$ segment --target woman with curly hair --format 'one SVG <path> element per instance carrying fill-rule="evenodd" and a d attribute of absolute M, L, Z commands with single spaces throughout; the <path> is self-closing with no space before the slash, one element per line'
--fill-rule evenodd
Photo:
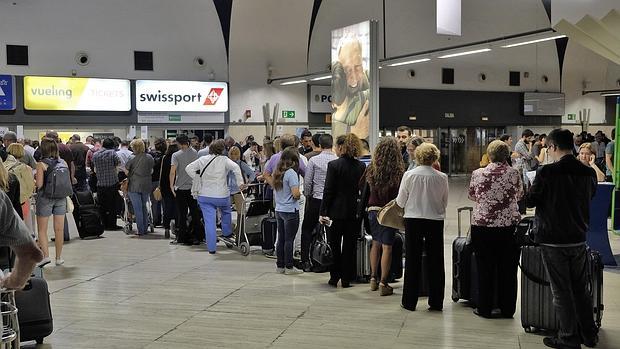
<path fill-rule="evenodd" d="M 371 270 L 370 290 L 374 291 L 380 288 L 380 296 L 393 295 L 393 288 L 388 285 L 392 255 L 392 249 L 397 229 L 380 225 L 377 219 L 378 211 L 389 202 L 397 197 L 400 183 L 405 170 L 405 166 L 398 141 L 393 137 L 383 137 L 376 148 L 371 164 L 366 170 L 365 177 L 370 189 L 368 203 L 368 216 L 373 243 L 370 254 Z M 380 261 L 381 265 L 380 285 L 377 281 L 377 271 Z M 380 258 L 380 250 L 382 250 Z"/>
<path fill-rule="evenodd" d="M 300 220 L 299 209 L 299 200 L 301 196 L 298 171 L 299 167 L 299 155 L 295 147 L 287 147 L 282 153 L 281 157 L 273 174 L 273 185 L 275 193 L 277 228 L 277 234 L 276 257 L 277 255 L 276 269 L 277 273 L 290 275 L 303 273 L 303 271 L 298 269 L 293 266 L 293 251 L 295 238 L 299 227 Z"/>
<path fill-rule="evenodd" d="M 332 250 L 334 262 L 330 269 L 330 276 L 329 285 L 336 287 L 340 280 L 343 288 L 350 287 L 350 281 L 355 278 L 355 252 L 356 242 L 361 224 L 356 218 L 356 211 L 359 194 L 359 183 L 366 167 L 361 161 L 357 160 L 360 154 L 361 143 L 358 137 L 353 133 L 337 137 L 336 144 L 336 153 L 340 158 L 330 161 L 327 167 L 326 177 L 323 195 L 323 199 L 320 210 L 320 223 L 331 225 L 329 229 L 328 240 Z"/>

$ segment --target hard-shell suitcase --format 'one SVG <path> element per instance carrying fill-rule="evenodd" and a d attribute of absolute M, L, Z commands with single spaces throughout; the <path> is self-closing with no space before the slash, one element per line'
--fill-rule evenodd
<path fill-rule="evenodd" d="M 546 269 L 544 265 L 541 252 L 539 246 L 524 246 L 522 250 L 521 265 L 521 323 L 526 332 L 540 330 L 555 331 L 559 329 L 559 318 L 556 313 L 553 303 L 553 298 Z M 593 298 L 593 315 L 596 326 L 600 328 L 604 309 L 603 300 L 603 265 L 599 252 L 588 250 L 588 288 Z"/>
<path fill-rule="evenodd" d="M 471 301 L 472 286 L 477 287 L 477 282 L 472 282 L 472 278 L 477 276 L 472 274 L 473 249 L 470 243 L 468 233 L 467 236 L 462 236 L 461 219 L 461 213 L 464 211 L 468 211 L 470 215 L 470 225 L 471 223 L 472 207 L 462 207 L 457 209 L 458 217 L 458 237 L 453 241 L 452 248 L 453 278 L 452 299 L 455 303 L 462 299 Z"/>
<path fill-rule="evenodd" d="M 50 302 L 49 292 L 47 282 L 41 277 L 34 277 L 33 275 L 24 289 L 20 291 L 16 291 L 15 296 L 16 307 L 18 308 L 18 316 L 20 331 L 20 342 L 35 340 L 39 344 L 43 343 L 43 339 L 51 334 L 53 330 L 53 321 Z"/>
<path fill-rule="evenodd" d="M 277 221 L 275 217 L 267 217 L 262 220 L 261 224 L 262 242 L 262 249 L 263 253 L 270 254 L 274 252 L 277 233 Z"/>
<path fill-rule="evenodd" d="M 372 244 L 372 239 L 371 235 L 367 234 L 364 228 L 362 226 L 361 233 L 356 242 L 356 279 L 361 282 L 368 282 L 371 276 L 370 255 L 370 251 Z"/>

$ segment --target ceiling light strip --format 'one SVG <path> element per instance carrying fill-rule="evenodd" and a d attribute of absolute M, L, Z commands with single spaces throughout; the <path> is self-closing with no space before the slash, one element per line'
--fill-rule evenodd
<path fill-rule="evenodd" d="M 400 66 L 405 65 L 418 63 L 430 61 L 432 59 L 428 58 L 422 58 L 424 59 L 420 59 L 407 61 L 395 63 L 387 64 L 387 66 L 392 67 Z"/>
<path fill-rule="evenodd" d="M 283 85 L 281 86 L 297 84 L 305 83 L 308 81 L 304 79 L 300 79 L 302 80 L 296 80 L 284 82 L 279 85 Z"/>
<path fill-rule="evenodd" d="M 456 57 L 474 54 L 488 52 L 492 50 L 489 48 L 483 48 L 485 49 L 480 49 L 469 51 L 455 53 L 441 56 L 437 57 L 441 59 Z"/>
<path fill-rule="evenodd" d="M 500 46 L 503 48 L 508 48 L 537 43 L 564 38 L 567 36 L 565 35 L 557 35 L 555 36 L 527 41 L 523 42 L 506 45 Z"/>

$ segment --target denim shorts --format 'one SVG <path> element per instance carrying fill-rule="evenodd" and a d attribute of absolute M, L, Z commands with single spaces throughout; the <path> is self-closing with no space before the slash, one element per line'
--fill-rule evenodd
<path fill-rule="evenodd" d="M 39 194 L 36 198 L 36 216 L 47 217 L 54 215 L 57 216 L 64 216 L 67 212 L 67 205 L 66 198 L 58 199 L 52 199 Z"/>
<path fill-rule="evenodd" d="M 373 240 L 385 245 L 393 245 L 395 239 L 395 235 L 399 230 L 392 228 L 379 224 L 377 219 L 378 211 L 369 211 L 368 215 L 370 226 L 370 233 Z"/>

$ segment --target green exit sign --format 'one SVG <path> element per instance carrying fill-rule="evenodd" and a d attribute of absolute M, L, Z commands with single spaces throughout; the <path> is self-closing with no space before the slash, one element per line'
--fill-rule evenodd
<path fill-rule="evenodd" d="M 576 120 L 576 114 L 567 114 L 568 118 L 568 120 Z"/>
<path fill-rule="evenodd" d="M 169 121 L 172 122 L 178 122 L 182 121 L 182 119 L 181 115 L 169 114 Z"/>
<path fill-rule="evenodd" d="M 289 119 L 295 118 L 295 111 L 282 111 L 282 118 L 291 118 Z"/>

